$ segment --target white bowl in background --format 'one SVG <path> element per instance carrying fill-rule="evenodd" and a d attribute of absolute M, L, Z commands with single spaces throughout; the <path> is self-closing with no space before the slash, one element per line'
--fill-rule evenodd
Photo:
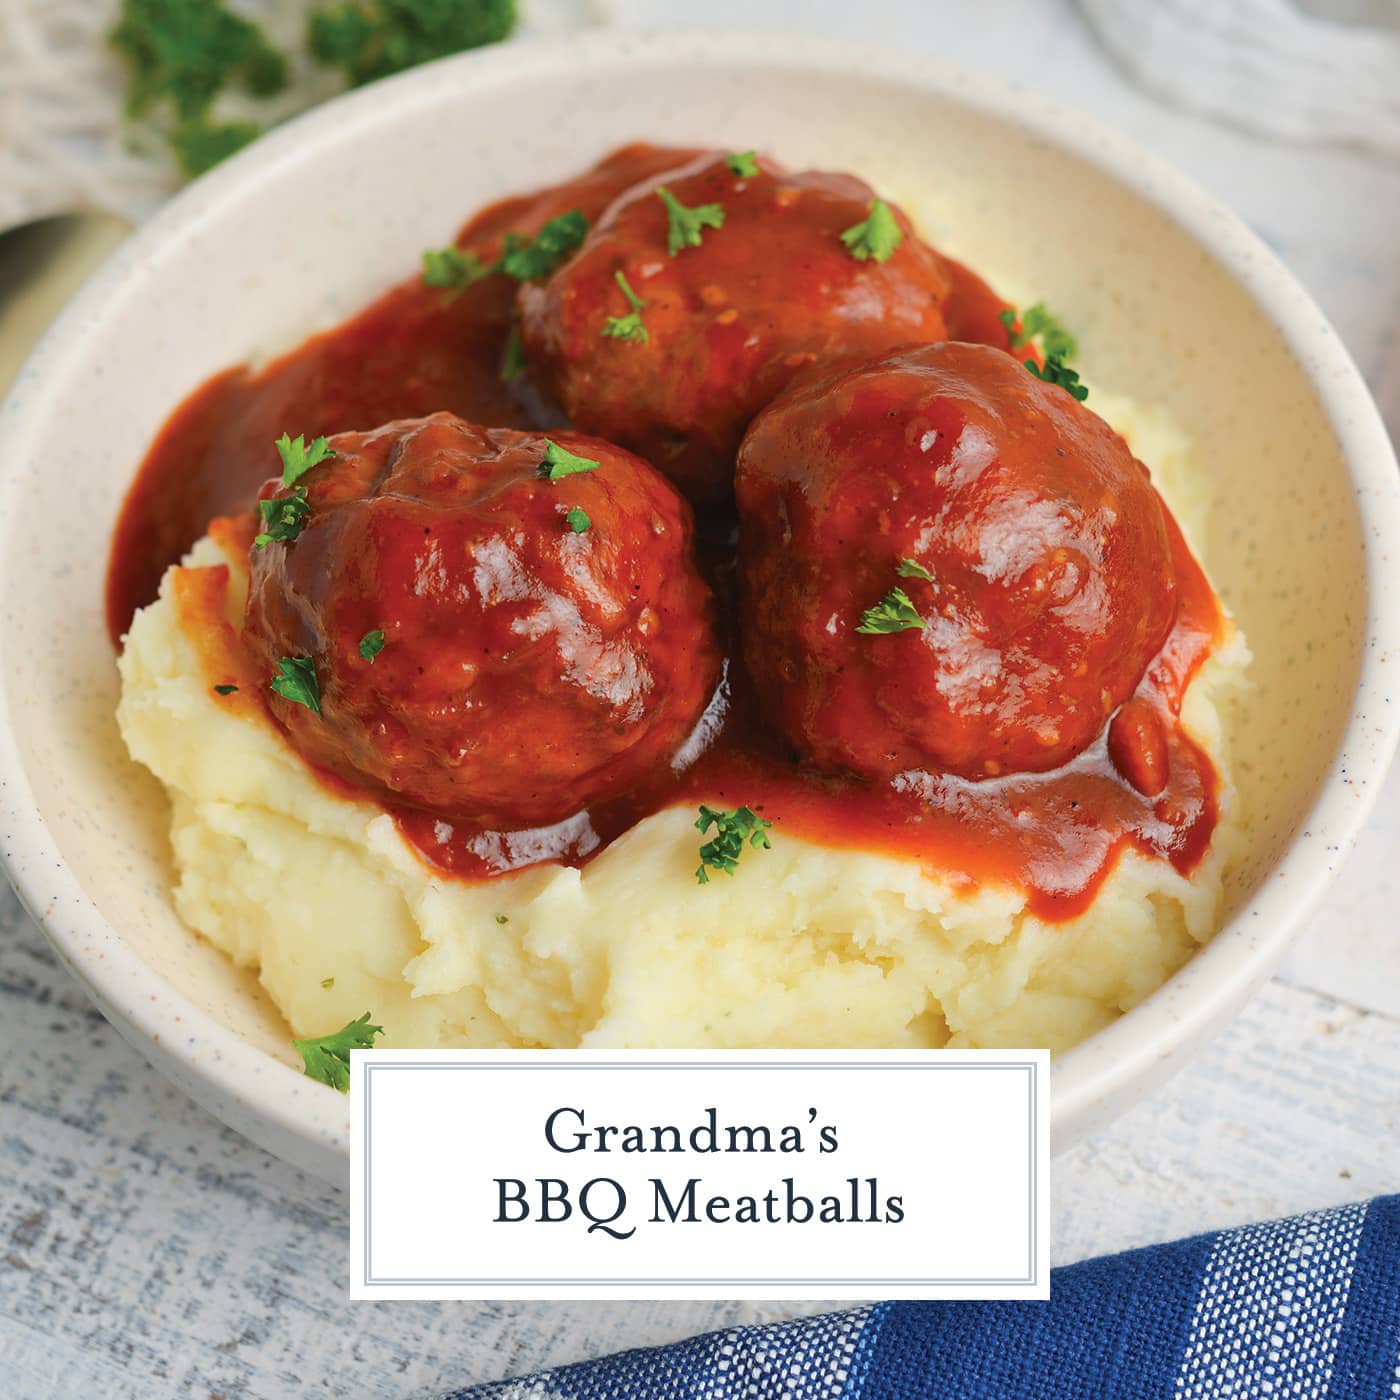
<path fill-rule="evenodd" d="M 333 1182 L 345 1179 L 348 1101 L 298 1073 L 282 1021 L 252 978 L 190 933 L 173 914 L 164 795 L 125 755 L 115 729 L 116 671 L 103 624 L 103 577 L 115 517 L 138 462 L 169 412 L 211 372 L 292 345 L 411 272 L 423 247 L 444 242 L 470 212 L 499 195 L 565 178 L 627 140 L 766 149 L 792 165 L 854 170 L 897 197 L 923 190 L 964 246 L 1046 298 L 1075 325 L 1085 374 L 1108 389 L 1167 406 L 1194 438 L 1214 517 L 1206 564 L 1254 649 L 1253 702 L 1232 743 L 1248 824 L 1248 853 L 1229 881 L 1227 921 L 1217 938 L 1156 995 L 1055 1063 L 1052 1114 L 1059 1147 L 1104 1124 L 1220 1026 L 1271 971 L 1325 890 L 1373 802 L 1400 720 L 1400 484 L 1392 451 L 1362 379 L 1322 314 L 1265 246 L 1210 196 L 1124 139 L 1029 94 L 928 65 L 815 39 L 602 34 L 545 44 L 514 43 L 437 63 L 339 99 L 275 132 L 188 189 L 127 243 L 59 319 L 20 376 L 0 418 L 0 650 L 0 830 L 8 873 L 59 954 L 131 1043 L 210 1111 L 276 1154 Z"/>

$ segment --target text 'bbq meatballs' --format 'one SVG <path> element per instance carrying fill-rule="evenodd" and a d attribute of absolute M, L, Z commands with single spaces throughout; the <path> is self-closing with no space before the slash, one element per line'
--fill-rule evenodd
<path fill-rule="evenodd" d="M 945 338 L 941 308 L 950 287 L 941 258 L 916 237 L 903 213 L 875 199 L 871 188 L 854 176 L 816 172 L 788 173 L 765 157 L 709 155 L 634 188 L 610 206 L 578 251 L 548 282 L 521 290 L 523 343 L 531 375 L 555 395 L 575 427 L 623 444 L 647 457 L 699 505 L 729 500 L 735 451 L 750 419 L 804 368 L 839 357 L 866 358 L 901 345 Z"/>
<path fill-rule="evenodd" d="M 944 771 L 970 778 L 1057 768 L 1094 741 L 1115 709 L 1131 696 L 1173 626 L 1177 608 L 1176 580 L 1164 510 L 1144 468 L 1110 427 L 1058 386 L 1042 382 L 1003 352 L 980 345 L 946 343 L 899 353 L 794 388 L 755 421 L 740 450 L 737 476 L 746 659 L 768 716 L 797 751 L 819 765 L 884 779 L 906 770 Z"/>
<path fill-rule="evenodd" d="M 379 797 L 479 825 L 516 829 L 553 823 L 665 766 L 701 717 L 720 674 L 710 595 L 691 562 L 689 509 L 660 474 L 627 451 L 573 433 L 554 436 L 477 427 L 446 413 L 331 438 L 335 456 L 302 477 L 309 512 L 296 538 L 254 548 L 245 628 L 247 641 L 273 677 L 288 657 L 313 663 L 316 706 L 275 693 L 271 707 L 304 757 Z"/>

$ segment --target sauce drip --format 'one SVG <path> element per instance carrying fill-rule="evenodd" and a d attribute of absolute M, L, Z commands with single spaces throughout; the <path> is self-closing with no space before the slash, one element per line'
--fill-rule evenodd
<path fill-rule="evenodd" d="M 600 803 L 551 827 L 526 831 L 479 831 L 420 811 L 390 808 L 401 831 L 429 864 L 449 876 L 478 880 L 550 860 L 579 866 L 647 815 L 671 806 L 751 806 L 784 832 L 830 847 L 871 850 L 917 861 L 961 888 L 1000 884 L 1025 891 L 1031 913 L 1047 920 L 1064 920 L 1084 911 L 1123 850 L 1130 847 L 1188 874 L 1206 851 L 1218 817 L 1218 781 L 1210 759 L 1182 728 L 1179 716 L 1183 692 L 1221 634 L 1223 621 L 1215 595 L 1173 521 L 1169 523 L 1181 602 L 1175 626 L 1136 694 L 1160 718 L 1167 739 L 1168 781 L 1150 798 L 1124 781 L 1109 756 L 1106 734 L 1059 770 L 975 782 L 942 774 L 905 773 L 889 785 L 819 774 L 794 761 L 762 723 L 732 636 L 727 639 L 727 682 L 706 716 L 703 752 L 681 775 L 666 768 L 622 798 Z M 559 420 L 526 390 L 503 383 L 499 371 L 512 316 L 515 283 L 493 276 L 452 297 L 413 278 L 392 289 L 354 317 L 256 371 L 243 366 L 216 375 L 178 407 L 153 444 L 125 501 L 114 540 L 106 596 L 108 629 L 118 646 L 135 610 L 155 598 L 162 574 L 217 517 L 247 511 L 269 471 L 270 445 L 282 432 L 329 435 L 446 409 L 485 426 L 556 427 Z M 226 569 L 182 570 L 174 595 L 183 626 L 198 637 L 209 684 L 237 684 L 239 690 L 219 700 L 272 725 L 260 678 L 225 618 Z M 572 186 L 504 201 L 474 217 L 457 240 L 492 257 L 505 230 L 533 231 L 545 219 L 576 205 L 593 217 L 611 192 L 594 171 Z M 953 336 L 1007 347 L 1001 301 L 972 271 L 950 261 L 954 289 L 946 310 Z M 726 616 L 733 618 L 731 521 L 698 521 L 703 559 Z M 631 157 L 662 170 L 691 154 L 631 148 Z M 224 537 L 251 535 L 248 517 L 219 523 Z M 313 770 L 335 791 L 366 800 L 332 775 Z"/>

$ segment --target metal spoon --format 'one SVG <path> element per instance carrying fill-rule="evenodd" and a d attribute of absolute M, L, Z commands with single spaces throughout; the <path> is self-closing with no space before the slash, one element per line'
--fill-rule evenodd
<path fill-rule="evenodd" d="M 0 236 L 0 398 L 5 394 L 35 342 L 80 285 L 130 232 L 131 226 L 117 216 L 93 211 L 54 215 L 5 230 Z"/>

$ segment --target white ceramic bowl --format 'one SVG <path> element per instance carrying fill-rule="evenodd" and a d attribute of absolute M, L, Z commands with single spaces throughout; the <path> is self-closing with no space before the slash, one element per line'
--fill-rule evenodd
<path fill-rule="evenodd" d="M 0 528 L 0 806 L 9 874 L 61 956 L 122 1032 L 164 1072 L 218 1116 L 277 1154 L 333 1181 L 345 1176 L 347 1101 L 294 1069 L 284 1026 L 254 982 L 183 928 L 172 911 L 163 796 L 125 757 L 112 722 L 117 677 L 102 621 L 103 576 L 113 521 L 136 464 L 168 412 L 213 370 L 293 343 L 411 271 L 422 247 L 445 241 L 469 212 L 498 195 L 568 176 L 613 146 L 632 139 L 766 149 L 792 164 L 856 170 L 899 198 L 922 191 L 960 244 L 1046 297 L 1079 331 L 1086 374 L 1107 388 L 1165 404 L 1193 434 L 1214 512 L 1207 564 L 1254 648 L 1254 700 L 1237 743 L 1236 771 L 1250 816 L 1247 855 L 1230 882 L 1228 921 L 1214 942 L 1156 996 L 1056 1063 L 1053 1113 L 1058 1146 L 1105 1122 L 1220 1026 L 1276 965 L 1367 815 L 1400 723 L 1400 494 L 1394 457 L 1364 384 L 1322 314 L 1257 238 L 1195 186 L 1118 136 L 1020 91 L 841 44 L 792 39 L 596 36 L 543 46 L 514 44 L 444 62 L 336 101 L 278 131 L 193 186 L 129 242 L 61 317 L 17 383 L 0 422 L 4 515 Z"/>

